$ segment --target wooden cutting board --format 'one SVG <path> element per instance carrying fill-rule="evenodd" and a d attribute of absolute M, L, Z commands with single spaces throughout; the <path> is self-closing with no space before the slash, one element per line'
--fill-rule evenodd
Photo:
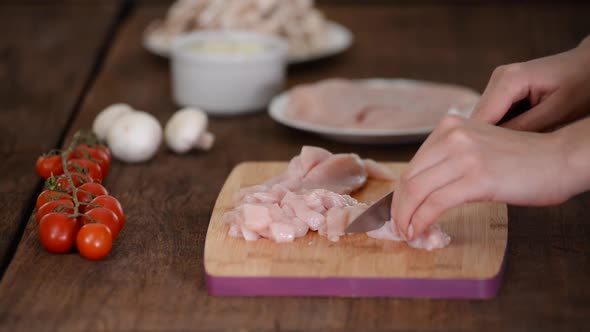
<path fill-rule="evenodd" d="M 464 205 L 449 211 L 440 219 L 440 226 L 453 238 L 450 247 L 430 252 L 411 248 L 404 243 L 373 239 L 363 234 L 344 236 L 337 242 L 332 242 L 313 231 L 293 242 L 278 244 L 266 239 L 251 242 L 227 236 L 229 226 L 223 223 L 223 214 L 233 208 L 233 196 L 241 188 L 257 184 L 283 172 L 287 166 L 287 162 L 247 162 L 239 165 L 232 171 L 220 193 L 213 211 L 205 241 L 204 260 L 208 292 L 212 295 L 239 296 L 351 296 L 388 297 L 477 298 L 491 298 L 498 292 L 504 267 L 507 244 L 507 208 L 505 204 L 480 203 Z M 371 180 L 365 187 L 353 196 L 360 201 L 371 203 L 392 190 L 393 182 Z M 398 174 L 405 167 L 406 163 L 386 163 Z"/>

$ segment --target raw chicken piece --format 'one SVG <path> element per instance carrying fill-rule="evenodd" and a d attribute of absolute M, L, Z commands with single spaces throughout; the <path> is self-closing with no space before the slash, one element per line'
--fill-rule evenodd
<path fill-rule="evenodd" d="M 311 169 L 332 156 L 332 153 L 324 149 L 316 147 L 308 146 L 303 146 L 300 155 L 300 162 L 303 173 L 305 176 Z"/>
<path fill-rule="evenodd" d="M 337 154 L 329 157 L 310 170 L 303 178 L 303 188 L 310 189 L 321 188 L 338 193 L 347 194 L 357 190 L 365 184 L 367 179 L 367 172 L 361 159 L 355 154 Z"/>
<path fill-rule="evenodd" d="M 256 203 L 256 199 L 253 196 L 254 194 L 268 191 L 268 186 L 264 185 L 257 185 L 253 186 L 242 189 L 235 194 L 234 200 L 238 203 L 242 203 L 248 200 L 252 203 Z"/>
<path fill-rule="evenodd" d="M 325 234 L 320 233 L 320 235 L 326 235 L 329 240 L 334 242 L 339 240 L 340 236 L 344 235 L 344 229 L 348 226 L 349 222 L 349 209 L 345 208 L 333 208 L 328 211 L 326 217 L 326 230 Z"/>
<path fill-rule="evenodd" d="M 367 232 L 367 236 L 377 239 L 397 241 L 404 241 L 404 239 L 398 231 L 394 224 L 390 221 L 385 222 L 383 226 L 375 230 Z"/>
<path fill-rule="evenodd" d="M 261 205 L 250 204 L 246 204 L 242 206 L 242 212 L 244 220 L 244 226 L 253 231 L 257 231 L 258 232 L 263 231 L 269 227 L 272 222 L 268 207 Z"/>
<path fill-rule="evenodd" d="M 399 130 L 414 128 L 433 128 L 446 113 L 452 108 L 463 113 L 468 113 L 478 101 L 480 95 L 468 88 L 447 84 L 420 81 L 404 80 L 399 80 L 394 83 L 371 83 L 339 79 L 330 79 L 315 83 L 297 86 L 289 94 L 289 103 L 284 115 L 292 119 L 312 124 L 336 128 L 353 128 Z"/>
<path fill-rule="evenodd" d="M 228 232 L 228 235 L 232 237 L 238 238 L 242 237 L 241 231 L 241 227 L 236 223 L 232 223 L 231 225 L 230 223 L 230 228 Z"/>
<path fill-rule="evenodd" d="M 450 244 L 451 240 L 450 236 L 442 231 L 438 225 L 435 224 L 430 226 L 421 234 L 415 239 L 407 242 L 409 246 L 418 249 L 424 249 L 430 251 L 436 249 L 444 248 Z"/>
<path fill-rule="evenodd" d="M 369 159 L 363 161 L 356 154 L 332 154 L 324 149 L 305 146 L 300 154 L 292 159 L 284 173 L 261 184 L 239 190 L 235 198 L 235 208 L 224 215 L 225 222 L 229 224 L 229 237 L 241 237 L 248 241 L 254 241 L 262 237 L 278 242 L 293 242 L 296 238 L 305 236 L 308 230 L 317 231 L 320 235 L 325 236 L 331 241 L 338 241 L 351 221 L 367 209 L 368 205 L 359 202 L 347 194 L 364 186 L 368 177 L 391 181 L 395 176 L 391 170 Z M 449 244 L 451 238 L 437 227 L 432 225 L 424 235 L 408 243 L 412 247 L 429 250 L 441 248 Z M 367 233 L 368 236 L 380 239 L 398 241 L 403 240 L 389 220 L 382 228 Z"/>
<path fill-rule="evenodd" d="M 244 225 L 242 225 L 241 228 L 242 235 L 245 240 L 248 241 L 255 241 L 259 239 L 260 238 L 260 234 L 252 230 L 250 230 Z"/>
<path fill-rule="evenodd" d="M 278 222 L 273 222 L 270 226 L 271 238 L 275 241 L 279 243 L 286 242 L 292 242 L 295 238 L 295 227 L 290 224 Z"/>
<path fill-rule="evenodd" d="M 296 194 L 292 192 L 288 192 L 285 196 L 281 202 L 281 206 L 289 206 L 294 212 L 297 217 L 308 225 L 310 229 L 316 231 L 325 226 L 325 218 L 322 214 L 317 212 L 313 210 L 308 206 L 306 204 L 302 196 Z"/>
<path fill-rule="evenodd" d="M 382 165 L 371 159 L 364 159 L 363 162 L 369 178 L 373 178 L 375 179 L 391 181 L 396 180 L 395 174 L 387 167 Z"/>
<path fill-rule="evenodd" d="M 341 208 L 337 207 L 329 210 L 327 214 L 326 221 L 326 235 L 330 241 L 335 242 L 339 240 L 339 237 L 345 235 L 344 231 L 351 222 L 368 208 L 367 204 L 360 203 L 356 203 L 358 204 L 348 206 Z"/>
<path fill-rule="evenodd" d="M 269 209 L 271 217 L 273 222 L 277 222 L 291 225 L 293 228 L 295 237 L 301 237 L 305 235 L 309 230 L 309 226 L 301 220 L 295 216 L 294 211 L 286 208 L 282 208 L 278 205 L 274 204 Z"/>
<path fill-rule="evenodd" d="M 290 162 L 285 173 L 267 181 L 264 184 L 243 189 L 238 194 L 238 202 L 250 193 L 261 191 L 268 192 L 269 186 L 280 185 L 291 191 L 299 191 L 305 189 L 325 189 L 340 194 L 348 194 L 357 190 L 365 184 L 368 177 L 368 168 L 376 179 L 390 180 L 394 178 L 394 174 L 388 169 L 379 165 L 373 161 L 363 161 L 357 154 L 332 154 L 327 150 L 315 147 L 304 146 L 300 155 L 294 157 Z"/>
<path fill-rule="evenodd" d="M 415 239 L 411 241 L 407 241 L 407 244 L 412 247 L 418 249 L 424 249 L 430 251 L 436 249 L 444 248 L 449 245 L 451 240 L 450 236 L 443 232 L 438 225 L 431 225 L 427 230 Z M 398 231 L 394 223 L 390 220 L 385 223 L 381 228 L 366 233 L 370 237 L 378 239 L 398 241 L 406 241 Z"/>

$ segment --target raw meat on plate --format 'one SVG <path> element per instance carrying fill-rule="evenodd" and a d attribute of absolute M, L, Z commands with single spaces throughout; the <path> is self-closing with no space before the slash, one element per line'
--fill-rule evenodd
<path fill-rule="evenodd" d="M 453 109 L 455 113 L 469 114 L 479 99 L 479 94 L 469 88 L 447 84 L 410 80 L 356 81 L 341 79 L 329 79 L 315 83 L 299 85 L 289 92 L 289 100 L 285 114 L 288 118 L 310 124 L 335 128 L 354 129 L 396 130 L 423 128 L 433 128 L 443 116 Z"/>

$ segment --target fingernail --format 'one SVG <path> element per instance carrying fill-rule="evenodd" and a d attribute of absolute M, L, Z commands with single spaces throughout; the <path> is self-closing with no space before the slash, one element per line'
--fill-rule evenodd
<path fill-rule="evenodd" d="M 413 225 L 409 225 L 407 232 L 408 238 L 408 240 L 412 240 L 414 234 L 414 230 Z"/>

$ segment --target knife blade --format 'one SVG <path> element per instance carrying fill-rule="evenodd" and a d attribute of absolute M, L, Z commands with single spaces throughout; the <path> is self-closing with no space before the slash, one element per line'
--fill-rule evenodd
<path fill-rule="evenodd" d="M 368 208 L 368 209 L 352 221 L 344 231 L 346 233 L 359 233 L 371 231 L 382 227 L 385 222 L 391 219 L 391 207 L 393 192 L 390 192 Z"/>

